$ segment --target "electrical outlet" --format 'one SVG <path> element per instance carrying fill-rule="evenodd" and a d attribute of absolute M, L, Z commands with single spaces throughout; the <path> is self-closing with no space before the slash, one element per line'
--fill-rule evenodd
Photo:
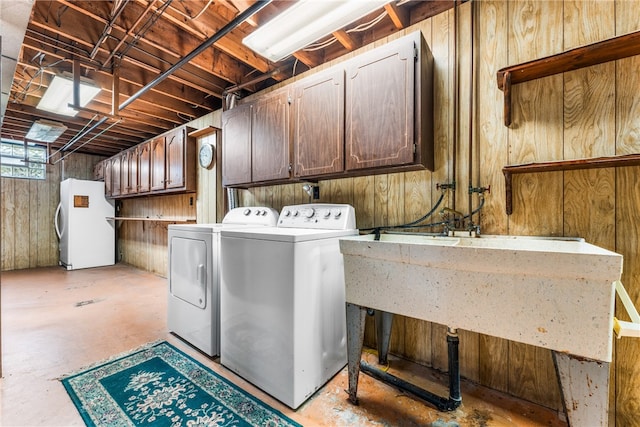
<path fill-rule="evenodd" d="M 190 197 L 189 200 L 189 206 L 193 206 L 193 197 Z"/>

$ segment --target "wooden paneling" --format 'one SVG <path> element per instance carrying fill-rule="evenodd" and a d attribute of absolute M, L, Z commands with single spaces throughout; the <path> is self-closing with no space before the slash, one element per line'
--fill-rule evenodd
<path fill-rule="evenodd" d="M 71 154 L 64 160 L 46 167 L 46 180 L 36 180 L 0 178 L 1 195 L 0 206 L 1 214 L 2 240 L 1 267 L 2 271 L 37 267 L 54 266 L 58 264 L 58 241 L 54 226 L 54 216 L 59 200 L 59 189 L 60 181 L 67 178 L 92 179 L 94 166 L 104 157 L 79 154 Z"/>

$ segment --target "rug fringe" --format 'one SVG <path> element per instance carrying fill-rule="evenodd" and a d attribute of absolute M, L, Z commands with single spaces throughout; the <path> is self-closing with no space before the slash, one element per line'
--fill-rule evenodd
<path fill-rule="evenodd" d="M 158 339 L 158 340 L 147 343 L 133 349 L 111 356 L 110 357 L 83 367 L 78 369 L 72 372 L 53 379 L 56 380 L 61 381 L 65 379 L 76 375 L 80 373 L 94 368 L 98 366 L 102 365 L 129 355 L 158 345 L 167 341 L 164 339 Z"/>

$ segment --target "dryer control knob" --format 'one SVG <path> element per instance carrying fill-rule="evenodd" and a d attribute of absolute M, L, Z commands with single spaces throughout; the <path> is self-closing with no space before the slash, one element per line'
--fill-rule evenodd
<path fill-rule="evenodd" d="M 311 218 L 315 215 L 315 211 L 314 208 L 309 208 L 304 211 L 304 216 L 307 218 Z"/>
<path fill-rule="evenodd" d="M 291 211 L 287 209 L 287 211 L 286 209 L 283 213 L 285 217 L 287 217 L 291 216 Z"/>
<path fill-rule="evenodd" d="M 325 218 L 329 218 L 331 216 L 331 212 L 332 211 L 328 210 L 324 213 L 323 217 Z"/>
<path fill-rule="evenodd" d="M 243 212 L 243 214 L 246 216 L 250 215 L 251 211 L 251 210 L 247 208 L 247 210 L 246 208 Z"/>
<path fill-rule="evenodd" d="M 342 214 L 342 210 L 338 209 L 334 209 L 336 210 L 333 210 L 333 214 L 335 219 L 336 219 L 340 218 Z"/>

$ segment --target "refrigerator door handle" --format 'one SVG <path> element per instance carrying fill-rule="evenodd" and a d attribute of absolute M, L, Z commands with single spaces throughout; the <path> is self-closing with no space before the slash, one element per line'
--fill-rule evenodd
<path fill-rule="evenodd" d="M 59 227 L 59 220 L 58 222 L 59 215 L 62 205 L 62 203 L 60 202 L 57 207 L 54 217 L 54 224 L 56 233 L 59 239 L 61 238 L 61 233 Z"/>

